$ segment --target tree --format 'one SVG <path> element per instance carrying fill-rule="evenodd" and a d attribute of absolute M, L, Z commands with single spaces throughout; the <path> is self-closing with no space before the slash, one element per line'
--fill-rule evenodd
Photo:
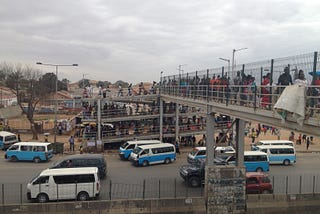
<path fill-rule="evenodd" d="M 35 124 L 33 118 L 35 109 L 40 100 L 43 99 L 50 89 L 46 88 L 44 89 L 42 88 L 43 84 L 39 80 L 41 76 L 40 71 L 35 69 L 28 66 L 23 66 L 19 65 L 4 66 L 0 65 L 2 70 L 3 70 L 7 73 L 7 77 L 5 81 L 7 87 L 12 88 L 17 97 L 18 103 L 24 114 L 26 114 L 27 118 L 30 123 L 30 128 L 32 132 L 34 141 L 38 139 L 37 132 L 35 128 Z M 27 108 L 24 108 L 23 103 L 27 103 Z"/>
<path fill-rule="evenodd" d="M 39 82 L 41 84 L 41 88 L 43 91 L 44 89 L 46 93 L 51 93 L 55 92 L 56 83 L 57 77 L 54 73 L 46 73 L 40 77 Z M 58 91 L 63 90 L 67 90 L 67 85 L 69 81 L 66 79 L 64 79 L 61 81 L 58 80 L 58 85 L 57 89 Z"/>
<path fill-rule="evenodd" d="M 65 78 L 61 80 L 61 90 L 65 90 L 68 91 L 68 84 L 71 82 L 67 79 Z"/>
<path fill-rule="evenodd" d="M 82 79 L 78 81 L 78 84 L 79 88 L 83 88 L 89 85 L 90 85 L 90 80 L 88 79 Z"/>
<path fill-rule="evenodd" d="M 108 88 L 109 86 L 110 84 L 111 86 L 111 82 L 107 81 L 99 81 L 96 83 L 96 87 L 102 86 L 100 87 L 104 88 Z"/>
<path fill-rule="evenodd" d="M 113 84 L 115 85 L 113 86 L 118 87 L 120 84 L 123 88 L 127 88 L 129 84 L 128 83 L 121 80 L 119 80 Z"/>

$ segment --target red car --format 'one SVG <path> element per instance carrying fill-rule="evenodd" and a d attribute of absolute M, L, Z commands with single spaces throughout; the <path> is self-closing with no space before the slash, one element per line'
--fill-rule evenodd
<path fill-rule="evenodd" d="M 268 176 L 268 174 L 261 172 L 249 172 L 247 173 L 246 174 L 246 193 L 249 194 L 266 194 L 273 193 L 273 188 L 270 180 Z"/>

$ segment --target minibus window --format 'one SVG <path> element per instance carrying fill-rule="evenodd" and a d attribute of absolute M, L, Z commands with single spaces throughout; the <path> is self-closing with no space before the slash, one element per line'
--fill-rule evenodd
<path fill-rule="evenodd" d="M 49 176 L 43 176 L 41 177 L 40 177 L 32 183 L 34 184 L 32 185 L 41 184 L 48 183 L 49 179 Z"/>
<path fill-rule="evenodd" d="M 146 149 L 142 151 L 141 154 L 142 155 L 149 154 L 149 149 Z"/>
<path fill-rule="evenodd" d="M 95 181 L 94 175 L 92 174 L 85 174 L 83 175 L 77 175 L 76 174 L 75 179 L 77 183 L 91 183 Z"/>
<path fill-rule="evenodd" d="M 66 184 L 75 183 L 75 175 L 62 175 L 60 176 L 53 176 L 53 178 L 56 184 Z"/>
<path fill-rule="evenodd" d="M 132 151 L 134 154 L 138 154 L 141 150 L 141 149 L 142 148 L 138 147 L 136 148 Z"/>
<path fill-rule="evenodd" d="M 136 145 L 132 144 L 130 145 L 129 145 L 127 149 L 134 149 L 136 147 L 134 146 Z"/>
<path fill-rule="evenodd" d="M 197 149 L 193 149 L 190 153 L 193 157 L 198 151 Z"/>
<path fill-rule="evenodd" d="M 124 150 L 128 145 L 128 142 L 126 142 L 122 144 L 121 146 Z"/>
<path fill-rule="evenodd" d="M 14 135 L 10 136 L 6 136 L 5 139 L 7 141 L 15 141 L 16 140 L 16 136 Z"/>
<path fill-rule="evenodd" d="M 32 146 L 21 146 L 21 151 L 32 151 Z"/>
<path fill-rule="evenodd" d="M 200 151 L 199 151 L 197 155 L 199 156 L 200 155 L 206 155 L 206 150 L 202 150 Z"/>
<path fill-rule="evenodd" d="M 43 146 L 35 146 L 33 150 L 33 151 L 37 152 L 41 152 L 45 151 L 45 147 Z"/>
<path fill-rule="evenodd" d="M 263 143 L 262 142 L 258 142 L 257 141 L 256 146 L 263 145 Z"/>
<path fill-rule="evenodd" d="M 19 146 L 17 145 L 13 145 L 7 150 L 18 150 L 19 148 Z"/>

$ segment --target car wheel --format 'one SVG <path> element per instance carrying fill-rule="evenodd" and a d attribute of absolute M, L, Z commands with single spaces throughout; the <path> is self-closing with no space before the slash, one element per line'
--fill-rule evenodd
<path fill-rule="evenodd" d="M 201 183 L 200 184 L 200 179 L 197 177 L 191 177 L 189 180 L 189 185 L 192 187 L 199 187 Z"/>
<path fill-rule="evenodd" d="M 35 157 L 33 161 L 36 163 L 39 163 L 41 161 L 39 157 Z"/>
<path fill-rule="evenodd" d="M 263 189 L 262 194 L 268 194 L 271 193 L 267 190 L 264 190 Z"/>
<path fill-rule="evenodd" d="M 262 167 L 261 169 L 260 167 L 256 169 L 256 172 L 263 172 Z"/>
<path fill-rule="evenodd" d="M 80 192 L 77 197 L 77 200 L 80 201 L 85 201 L 89 200 L 89 196 L 87 192 Z"/>
<path fill-rule="evenodd" d="M 146 159 L 144 162 L 143 160 L 142 166 L 145 167 L 149 165 L 148 161 Z"/>
<path fill-rule="evenodd" d="M 166 158 L 164 162 L 165 164 L 169 164 L 171 162 L 170 158 Z"/>
<path fill-rule="evenodd" d="M 286 161 L 285 159 L 283 163 L 286 167 L 287 166 L 290 164 L 290 160 L 286 159 Z"/>
<path fill-rule="evenodd" d="M 9 159 L 14 162 L 18 161 L 18 158 L 15 156 L 13 156 Z"/>
<path fill-rule="evenodd" d="M 37 201 L 40 203 L 46 203 L 48 200 L 48 196 L 44 193 L 42 193 L 37 196 Z"/>

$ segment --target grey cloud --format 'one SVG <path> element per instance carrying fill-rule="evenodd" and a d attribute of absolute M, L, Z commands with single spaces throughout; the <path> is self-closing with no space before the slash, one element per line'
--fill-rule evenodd
<path fill-rule="evenodd" d="M 0 0 L 0 59 L 29 64 L 34 64 L 36 60 L 49 61 L 53 63 L 79 63 L 78 71 L 71 75 L 66 71 L 61 73 L 73 81 L 81 79 L 83 73 L 90 73 L 90 78 L 114 81 L 121 79 L 135 83 L 141 81 L 151 81 L 158 77 L 161 70 L 165 70 L 165 74 L 176 74 L 178 64 L 186 64 L 185 71 L 192 71 L 220 66 L 224 64 L 218 57 L 231 58 L 232 48 L 249 47 L 247 51 L 237 55 L 237 61 L 243 61 L 250 62 L 259 59 L 267 59 L 273 56 L 298 54 L 307 51 L 314 51 L 315 45 L 319 43 L 315 35 L 319 35 L 318 27 L 320 18 L 317 9 L 320 5 L 317 1 L 287 0 L 282 1 L 270 0 L 255 1 L 251 0 L 232 1 L 217 0 L 213 1 L 205 0 L 172 0 L 168 1 L 158 0 L 89 0 L 66 0 L 54 1 L 44 0 L 40 1 L 36 0 L 21 1 L 15 0 Z"/>

